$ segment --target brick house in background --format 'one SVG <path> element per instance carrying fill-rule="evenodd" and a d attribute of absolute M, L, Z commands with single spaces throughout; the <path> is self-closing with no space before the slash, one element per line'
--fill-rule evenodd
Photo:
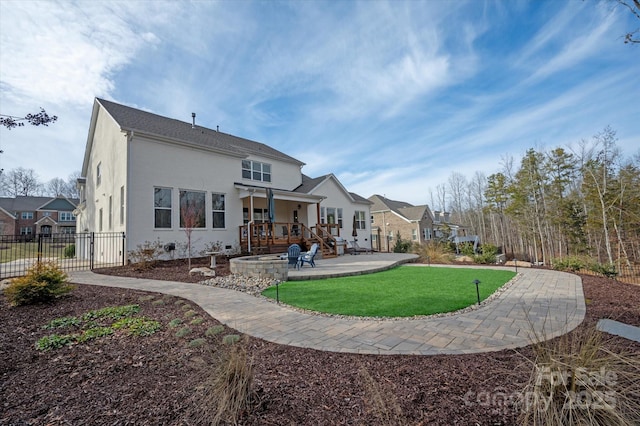
<path fill-rule="evenodd" d="M 66 234 L 74 234 L 76 230 L 76 219 L 73 213 L 77 206 L 79 200 L 62 197 L 39 197 L 20 196 L 13 198 L 0 198 L 0 235 L 16 235 L 19 239 L 30 240 L 38 234 L 48 235 L 61 233 Z"/>
<path fill-rule="evenodd" d="M 399 231 L 402 240 L 408 240 L 414 243 L 423 243 L 434 239 L 458 236 L 464 233 L 464 228 L 450 222 L 450 212 L 431 211 L 428 205 L 415 206 L 407 202 L 392 200 L 377 194 L 367 198 L 372 204 L 371 208 L 372 244 L 373 248 L 382 251 L 392 251 Z"/>

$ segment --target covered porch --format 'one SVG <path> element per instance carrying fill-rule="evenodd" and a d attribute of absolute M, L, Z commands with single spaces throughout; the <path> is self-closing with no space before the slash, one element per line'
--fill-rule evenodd
<path fill-rule="evenodd" d="M 291 244 L 298 244 L 306 251 L 316 242 L 319 246 L 319 250 L 325 258 L 337 256 L 338 252 L 337 242 L 340 238 L 340 227 L 336 224 L 321 224 L 317 223 L 320 216 L 320 203 L 324 197 L 283 190 L 235 184 L 242 201 L 243 219 L 243 225 L 239 226 L 239 238 L 241 250 L 246 253 L 285 253 Z"/>

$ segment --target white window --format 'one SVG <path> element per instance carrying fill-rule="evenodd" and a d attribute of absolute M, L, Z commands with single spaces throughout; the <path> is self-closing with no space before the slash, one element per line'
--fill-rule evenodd
<path fill-rule="evenodd" d="M 61 227 L 61 233 L 64 234 L 74 234 L 76 228 L 74 227 Z"/>
<path fill-rule="evenodd" d="M 355 211 L 356 223 L 356 228 L 362 230 L 366 229 L 366 223 L 365 218 L 366 216 L 364 211 Z"/>
<path fill-rule="evenodd" d="M 43 212 L 43 217 L 49 217 L 51 216 L 51 212 L 45 211 L 47 212 Z"/>
<path fill-rule="evenodd" d="M 216 193 L 212 193 L 212 227 L 215 229 L 221 229 L 225 228 L 225 194 Z"/>
<path fill-rule="evenodd" d="M 416 229 L 412 229 L 412 240 L 415 241 L 418 239 L 418 233 Z"/>
<path fill-rule="evenodd" d="M 172 228 L 172 223 L 171 216 L 172 211 L 171 190 L 170 188 L 166 188 L 154 187 L 154 228 Z"/>
<path fill-rule="evenodd" d="M 180 190 L 180 228 L 205 228 L 205 192 L 196 191 Z"/>
<path fill-rule="evenodd" d="M 101 182 L 101 163 L 98 163 L 96 170 L 96 186 L 100 186 Z"/>
<path fill-rule="evenodd" d="M 250 160 L 242 160 L 242 178 L 265 182 L 271 182 L 271 164 Z"/>
<path fill-rule="evenodd" d="M 388 234 L 388 239 L 389 241 L 393 241 L 393 231 L 389 231 Z"/>
<path fill-rule="evenodd" d="M 31 235 L 32 233 L 32 228 L 30 227 L 21 227 L 20 230 L 20 234 L 23 235 Z"/>
<path fill-rule="evenodd" d="M 73 212 L 59 212 L 59 220 L 62 222 L 75 221 L 75 216 L 71 213 Z"/>
<path fill-rule="evenodd" d="M 253 221 L 256 223 L 264 223 L 268 221 L 268 209 L 254 208 L 253 217 Z"/>
<path fill-rule="evenodd" d="M 33 212 L 22 212 L 21 217 L 23 219 L 33 219 L 34 215 Z"/>
<path fill-rule="evenodd" d="M 423 238 L 426 240 L 431 240 L 431 229 L 429 228 L 424 228 L 423 231 Z"/>

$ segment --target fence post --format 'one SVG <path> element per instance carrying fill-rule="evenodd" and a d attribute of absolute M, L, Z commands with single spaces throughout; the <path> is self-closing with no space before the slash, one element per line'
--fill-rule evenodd
<path fill-rule="evenodd" d="M 93 232 L 91 232 L 89 238 L 90 236 L 90 256 L 89 254 L 90 260 L 90 270 L 93 270 L 94 268 L 94 243 L 95 233 Z"/>
<path fill-rule="evenodd" d="M 126 264 L 126 240 L 125 242 L 126 237 L 125 232 L 122 232 L 122 266 L 125 266 Z"/>
<path fill-rule="evenodd" d="M 42 234 L 40 233 L 41 234 L 37 234 L 38 241 L 37 256 L 37 262 L 40 263 L 42 259 L 42 253 L 43 247 Z"/>

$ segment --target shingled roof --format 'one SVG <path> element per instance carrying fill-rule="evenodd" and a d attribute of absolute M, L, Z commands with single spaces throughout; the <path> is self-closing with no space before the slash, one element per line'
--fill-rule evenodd
<path fill-rule="evenodd" d="M 373 203 L 371 210 L 372 213 L 379 211 L 392 211 L 410 221 L 418 221 L 423 218 L 426 210 L 430 213 L 427 205 L 415 206 L 406 202 L 387 199 L 386 197 L 375 194 L 369 197 L 369 201 Z"/>
<path fill-rule="evenodd" d="M 406 202 L 401 201 L 391 200 L 385 197 L 380 195 L 375 194 L 368 198 L 369 201 L 373 203 L 371 210 L 372 212 L 386 210 L 398 211 L 400 209 L 410 207 L 415 207 L 411 204 Z"/>
<path fill-rule="evenodd" d="M 182 143 L 224 152 L 234 155 L 246 156 L 252 154 L 292 163 L 302 166 L 304 163 L 265 144 L 196 125 L 195 127 L 190 123 L 165 117 L 102 99 L 96 97 L 96 100 L 118 124 L 122 130 L 135 132 L 167 138 Z"/>

